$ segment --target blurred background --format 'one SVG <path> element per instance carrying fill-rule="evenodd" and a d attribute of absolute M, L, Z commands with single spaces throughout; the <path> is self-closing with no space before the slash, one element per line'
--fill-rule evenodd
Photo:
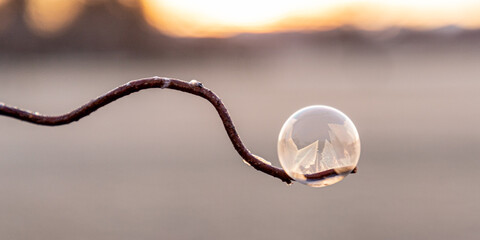
<path fill-rule="evenodd" d="M 279 130 L 290 114 L 307 105 L 320 104 L 336 107 L 348 115 L 356 125 L 362 142 L 359 172 L 332 186 L 316 189 L 296 183 L 289 186 L 244 164 L 229 142 L 220 120 L 210 103 L 195 96 L 169 90 L 151 89 L 120 99 L 80 121 L 62 127 L 43 127 L 0 116 L 0 239 L 359 239 L 477 239 L 480 234 L 480 161 L 480 128 L 475 127 L 480 120 L 480 29 L 480 3 L 476 1 L 424 1 L 328 0 L 266 1 L 80 0 L 0 0 L 0 102 L 47 114 L 66 113 L 113 88 L 130 80 L 157 75 L 187 80 L 197 79 L 220 96 L 228 108 L 242 138 L 249 149 L 278 166 L 276 143 Z"/>

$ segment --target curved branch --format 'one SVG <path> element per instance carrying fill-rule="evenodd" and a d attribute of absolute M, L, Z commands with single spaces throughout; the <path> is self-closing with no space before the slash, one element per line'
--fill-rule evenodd
<path fill-rule="evenodd" d="M 203 84 L 195 80 L 188 82 L 176 79 L 156 77 L 152 77 L 131 81 L 118 87 L 78 108 L 67 114 L 56 116 L 47 116 L 14 107 L 8 106 L 0 102 L 0 115 L 8 116 L 31 123 L 48 126 L 55 126 L 68 124 L 72 122 L 77 121 L 104 106 L 120 98 L 144 89 L 155 88 L 167 88 L 189 93 L 199 96 L 209 101 L 216 109 L 222 121 L 228 136 L 239 155 L 250 165 L 256 169 L 290 184 L 294 180 L 288 176 L 284 170 L 273 166 L 261 158 L 252 154 L 245 146 L 241 140 L 229 115 L 228 111 L 218 96 L 213 92 L 203 86 Z M 305 176 L 310 180 L 322 179 L 339 175 L 338 171 L 333 169 L 318 173 L 311 176 Z"/>

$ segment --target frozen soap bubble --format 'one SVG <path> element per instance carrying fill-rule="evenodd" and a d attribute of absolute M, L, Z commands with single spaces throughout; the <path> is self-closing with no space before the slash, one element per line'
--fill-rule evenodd
<path fill-rule="evenodd" d="M 345 114 L 334 108 L 320 105 L 316 105 L 303 108 L 291 115 L 284 124 L 280 132 L 278 142 L 278 154 L 281 165 L 288 175 L 298 182 L 315 187 L 321 187 L 331 185 L 340 181 L 347 175 L 351 173 L 356 166 L 358 162 L 360 154 L 360 142 L 358 133 L 353 123 Z"/>

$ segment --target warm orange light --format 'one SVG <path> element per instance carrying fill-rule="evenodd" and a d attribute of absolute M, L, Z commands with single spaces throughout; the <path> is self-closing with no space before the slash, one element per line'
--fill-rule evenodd
<path fill-rule="evenodd" d="M 152 25 L 165 33 L 180 36 L 192 36 L 196 37 L 207 36 L 224 36 L 234 34 L 240 32 L 266 32 L 274 30 L 278 28 L 277 23 L 287 17 L 304 13 L 309 14 L 310 8 L 322 9 L 333 6 L 339 1 L 331 0 L 318 1 L 310 0 L 283 1 L 273 0 L 247 0 L 239 1 L 205 0 L 201 1 L 191 0 L 141 0 L 144 14 L 148 22 Z"/>
<path fill-rule="evenodd" d="M 49 35 L 58 32 L 70 24 L 77 16 L 83 8 L 84 3 L 80 0 L 26 0 L 26 20 L 30 27 L 38 33 L 42 35 Z"/>
<path fill-rule="evenodd" d="M 0 7 L 1 7 L 9 1 L 10 0 L 0 0 Z"/>
<path fill-rule="evenodd" d="M 136 7 L 140 5 L 145 18 L 148 23 L 164 33 L 174 36 L 187 37 L 225 37 L 244 32 L 257 33 L 283 31 L 324 30 L 346 25 L 350 25 L 363 29 L 375 30 L 394 26 L 416 28 L 422 29 L 440 27 L 446 25 L 457 25 L 468 28 L 480 28 L 480 4 L 479 0 L 354 0 L 244 0 L 240 1 L 206 0 L 116 0 L 126 7 Z M 48 35 L 59 32 L 73 22 L 82 11 L 85 4 L 100 3 L 104 0 L 26 0 L 26 19 L 30 27 L 36 32 L 42 35 Z M 0 7 L 6 3 L 11 0 L 0 0 Z"/>
<path fill-rule="evenodd" d="M 394 26 L 420 28 L 432 28 L 447 25 L 458 25 L 466 27 L 480 27 L 480 2 L 476 0 L 458 0 L 454 1 L 438 0 L 390 0 L 313 0 L 252 0 L 234 1 L 212 0 L 141 0 L 143 11 L 148 22 L 161 31 L 174 36 L 196 37 L 211 36 L 221 37 L 243 32 L 263 32 L 309 30 L 327 29 L 347 25 L 351 25 L 365 29 L 379 29 Z"/>

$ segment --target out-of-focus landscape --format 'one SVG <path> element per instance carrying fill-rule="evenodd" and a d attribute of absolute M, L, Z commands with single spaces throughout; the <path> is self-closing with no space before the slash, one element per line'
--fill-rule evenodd
<path fill-rule="evenodd" d="M 66 113 L 113 88 L 130 80 L 157 75 L 187 80 L 196 79 L 217 93 L 225 103 L 244 142 L 251 151 L 279 166 L 276 148 L 278 133 L 284 121 L 296 110 L 314 104 L 330 105 L 346 113 L 356 125 L 363 146 L 357 173 L 332 186 L 316 189 L 296 183 L 289 186 L 244 164 L 233 148 L 214 109 L 207 101 L 192 95 L 170 90 L 146 90 L 121 99 L 77 122 L 62 127 L 43 127 L 0 116 L 0 239 L 447 239 L 477 239 L 480 234 L 480 173 L 480 128 L 475 127 L 480 120 L 480 30 L 453 24 L 422 29 L 401 25 L 372 30 L 346 25 L 326 29 L 231 33 L 220 38 L 216 35 L 191 38 L 160 31 L 146 20 L 143 8 L 128 1 L 95 1 L 82 5 L 81 13 L 61 30 L 49 32 L 31 25 L 26 8 L 36 1 L 0 0 L 0 102 L 51 115 Z"/>

